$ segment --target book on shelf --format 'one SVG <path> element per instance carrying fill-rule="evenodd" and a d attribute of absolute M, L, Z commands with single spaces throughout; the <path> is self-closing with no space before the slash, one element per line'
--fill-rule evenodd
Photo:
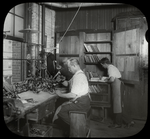
<path fill-rule="evenodd" d="M 95 48 L 95 46 L 91 45 L 90 46 L 92 50 L 92 52 L 97 52 Z"/>
<path fill-rule="evenodd" d="M 101 52 L 101 44 L 97 44 L 98 53 L 99 52 Z"/>
<path fill-rule="evenodd" d="M 93 50 L 90 44 L 87 45 L 86 43 L 87 47 L 88 45 L 89 52 L 93 52 Z"/>
<path fill-rule="evenodd" d="M 100 93 L 100 91 L 98 87 L 96 86 L 98 85 L 90 85 L 89 88 L 89 93 Z"/>
<path fill-rule="evenodd" d="M 94 77 L 93 76 L 92 72 L 89 72 L 89 75 L 90 79 Z"/>
<path fill-rule="evenodd" d="M 98 63 L 99 59 L 100 60 L 98 56 L 96 55 L 85 55 L 84 58 L 85 62 L 90 63 Z"/>
<path fill-rule="evenodd" d="M 87 59 L 88 61 L 86 62 L 91 62 L 90 56 L 88 55 L 87 54 Z"/>
<path fill-rule="evenodd" d="M 88 59 L 86 55 L 84 57 L 85 62 L 88 62 Z"/>
<path fill-rule="evenodd" d="M 97 87 L 100 93 L 101 91 L 102 93 L 102 89 L 98 84 Z"/>
<path fill-rule="evenodd" d="M 88 71 L 85 72 L 85 73 L 88 80 L 90 79 Z"/>
<path fill-rule="evenodd" d="M 95 52 L 100 52 L 97 46 L 98 45 L 94 45 Z"/>
<path fill-rule="evenodd" d="M 94 57 L 96 63 L 99 61 L 98 56 L 95 54 L 93 54 L 93 58 Z"/>
<path fill-rule="evenodd" d="M 89 93 L 92 93 L 93 91 L 91 85 L 89 85 Z"/>
<path fill-rule="evenodd" d="M 94 44 L 88 44 L 84 43 L 84 46 L 87 52 L 111 52 L 111 45 L 107 43 L 105 44 L 98 44 L 100 43 Z"/>
<path fill-rule="evenodd" d="M 87 44 L 84 43 L 84 46 L 87 52 L 91 52 L 90 51 Z"/>
<path fill-rule="evenodd" d="M 89 85 L 88 92 L 91 93 L 92 93 L 91 88 Z"/>
<path fill-rule="evenodd" d="M 92 61 L 90 62 L 96 63 L 94 58 L 93 55 L 90 55 L 90 57 Z"/>
<path fill-rule="evenodd" d="M 94 85 L 90 86 L 92 87 L 93 93 L 97 93 L 95 89 Z"/>
<path fill-rule="evenodd" d="M 86 56 L 88 57 L 89 62 L 92 62 L 91 56 L 90 55 Z"/>
<path fill-rule="evenodd" d="M 97 85 L 95 85 L 95 90 L 96 88 L 97 93 L 100 93 L 99 88 L 98 90 Z"/>
<path fill-rule="evenodd" d="M 90 54 L 84 56 L 84 58 L 85 62 L 88 63 L 98 63 L 98 61 L 105 57 L 107 57 L 110 61 L 110 54 L 97 54 L 89 55 Z"/>
<path fill-rule="evenodd" d="M 93 85 L 93 87 L 95 91 L 95 93 L 98 93 L 96 86 L 97 85 Z"/>

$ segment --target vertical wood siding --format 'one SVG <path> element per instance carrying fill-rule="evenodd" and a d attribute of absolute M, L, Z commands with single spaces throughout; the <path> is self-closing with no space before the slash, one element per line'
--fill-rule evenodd
<path fill-rule="evenodd" d="M 69 30 L 89 29 L 104 29 L 109 30 L 113 28 L 112 23 L 111 21 L 113 17 L 114 17 L 118 14 L 122 12 L 136 11 L 140 10 L 135 7 L 131 6 L 123 6 L 117 7 L 119 6 L 115 6 L 111 7 L 104 7 L 94 8 L 82 9 L 82 6 L 76 17 Z M 66 30 L 75 14 L 77 10 L 78 9 L 66 10 L 68 9 L 61 11 L 56 11 L 56 32 L 61 32 Z"/>

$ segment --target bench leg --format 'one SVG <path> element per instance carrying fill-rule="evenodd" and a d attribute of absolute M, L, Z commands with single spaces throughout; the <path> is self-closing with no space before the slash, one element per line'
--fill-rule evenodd
<path fill-rule="evenodd" d="M 101 122 L 104 122 L 105 119 L 107 119 L 107 109 L 105 107 L 101 107 L 103 112 L 103 118 Z"/>

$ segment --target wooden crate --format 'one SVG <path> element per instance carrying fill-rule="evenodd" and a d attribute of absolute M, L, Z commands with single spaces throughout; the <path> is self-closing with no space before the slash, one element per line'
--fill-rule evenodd
<path fill-rule="evenodd" d="M 38 129 L 42 132 L 44 133 L 42 135 L 30 133 L 29 134 L 30 137 L 52 137 L 53 129 L 53 127 L 48 125 L 36 124 L 32 124 L 29 131 L 30 132 L 32 128 Z"/>

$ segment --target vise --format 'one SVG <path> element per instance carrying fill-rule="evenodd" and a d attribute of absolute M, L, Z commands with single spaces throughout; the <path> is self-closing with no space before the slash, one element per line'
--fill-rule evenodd
<path fill-rule="evenodd" d="M 21 101 L 21 100 L 13 98 L 3 98 L 3 109 L 4 119 L 7 124 L 7 120 L 8 121 L 12 118 L 16 118 L 20 116 L 22 116 L 22 114 L 24 110 L 24 106 L 22 102 Z"/>

